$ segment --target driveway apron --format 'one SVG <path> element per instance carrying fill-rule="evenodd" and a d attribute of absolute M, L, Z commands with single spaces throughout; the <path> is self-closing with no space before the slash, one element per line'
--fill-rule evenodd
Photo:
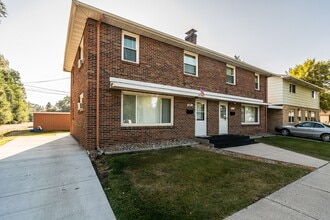
<path fill-rule="evenodd" d="M 116 219 L 87 154 L 69 134 L 61 134 L 54 136 L 19 137 L 8 143 L 0 148 L 0 219 L 9 219 L 13 220 L 24 219 L 38 220 L 49 219 Z"/>

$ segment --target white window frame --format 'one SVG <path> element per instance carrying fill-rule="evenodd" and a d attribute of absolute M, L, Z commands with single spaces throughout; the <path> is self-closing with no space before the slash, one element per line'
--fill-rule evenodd
<path fill-rule="evenodd" d="M 126 91 L 122 91 L 121 96 L 121 126 L 124 127 L 139 127 L 158 126 L 173 126 L 174 122 L 174 98 L 173 96 L 155 95 L 157 94 L 142 93 Z M 124 95 L 128 95 L 143 96 L 155 97 L 169 99 L 171 100 L 171 123 L 163 123 L 149 124 L 145 124 L 127 123 L 123 123 L 123 99 Z M 136 114 L 134 115 L 137 115 L 137 104 L 135 110 Z"/>
<path fill-rule="evenodd" d="M 296 85 L 295 84 L 289 83 L 289 91 L 290 93 L 294 93 L 295 95 L 296 91 Z"/>
<path fill-rule="evenodd" d="M 236 67 L 228 64 L 226 64 L 226 72 L 225 73 L 226 77 L 225 82 L 226 80 L 226 84 L 232 85 L 236 85 Z M 233 78 L 233 83 L 229 82 L 227 82 L 227 68 L 232 68 L 233 70 L 233 76 L 234 80 Z"/>
<path fill-rule="evenodd" d="M 185 75 L 194 76 L 194 77 L 198 77 L 198 54 L 187 51 L 184 51 L 183 58 L 183 71 Z M 185 55 L 191 56 L 195 57 L 196 64 L 195 68 L 196 70 L 195 74 L 190 73 L 185 71 L 185 65 L 184 58 L 185 60 Z"/>
<path fill-rule="evenodd" d="M 302 120 L 302 110 L 299 109 L 298 112 L 298 122 L 301 122 Z"/>
<path fill-rule="evenodd" d="M 259 91 L 260 89 L 260 75 L 256 73 L 255 72 L 255 77 L 257 77 L 257 82 L 256 81 L 255 83 L 254 81 L 255 86 L 255 90 Z M 257 85 L 256 87 L 256 83 L 257 83 Z"/>
<path fill-rule="evenodd" d="M 258 113 L 257 117 L 258 121 L 256 122 L 242 122 L 241 120 L 241 124 L 244 125 L 259 125 L 260 123 L 260 106 L 253 105 L 249 105 L 243 104 L 242 103 L 241 108 L 244 107 L 251 107 L 256 108 L 258 109 Z M 242 112 L 241 113 L 242 115 Z"/>
<path fill-rule="evenodd" d="M 295 121 L 295 111 L 293 110 L 289 110 L 288 113 L 288 123 L 294 123 Z"/>
<path fill-rule="evenodd" d="M 77 110 L 80 112 L 84 111 L 83 110 L 83 98 L 84 96 L 82 92 L 79 96 L 79 98 Z"/>
<path fill-rule="evenodd" d="M 310 121 L 316 121 L 316 113 L 313 111 L 311 111 L 310 114 L 311 118 L 310 116 Z"/>
<path fill-rule="evenodd" d="M 139 35 L 134 34 L 123 30 L 122 33 L 122 37 L 121 54 L 121 59 L 126 62 L 129 62 L 138 64 L 139 62 Z M 124 59 L 124 42 L 125 36 L 128 36 L 136 39 L 136 61 L 133 61 Z"/>
<path fill-rule="evenodd" d="M 316 91 L 312 91 L 312 99 L 316 99 L 317 94 Z"/>

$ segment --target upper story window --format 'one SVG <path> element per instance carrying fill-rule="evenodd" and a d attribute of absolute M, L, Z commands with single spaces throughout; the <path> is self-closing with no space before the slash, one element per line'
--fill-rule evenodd
<path fill-rule="evenodd" d="M 184 73 L 196 76 L 198 75 L 198 55 L 193 53 L 187 52 L 185 50 L 184 55 Z"/>
<path fill-rule="evenodd" d="M 84 63 L 84 38 L 82 38 L 82 39 L 79 46 L 79 55 L 78 64 L 78 68 L 81 68 L 83 63 Z"/>
<path fill-rule="evenodd" d="M 312 98 L 315 99 L 316 99 L 316 91 L 312 91 Z"/>
<path fill-rule="evenodd" d="M 259 74 L 255 74 L 255 90 L 260 90 L 260 75 Z"/>
<path fill-rule="evenodd" d="M 135 63 L 139 63 L 139 36 L 125 31 L 123 31 L 122 34 L 122 60 L 131 62 Z"/>
<path fill-rule="evenodd" d="M 292 93 L 296 93 L 296 85 L 290 83 L 289 86 L 289 92 Z"/>
<path fill-rule="evenodd" d="M 235 67 L 230 65 L 227 65 L 226 68 L 226 83 L 235 85 L 236 81 L 235 77 L 236 73 L 235 75 L 236 70 L 235 72 Z"/>

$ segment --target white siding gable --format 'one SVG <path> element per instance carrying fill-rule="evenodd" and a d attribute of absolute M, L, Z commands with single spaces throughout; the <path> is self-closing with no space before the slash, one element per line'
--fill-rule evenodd
<path fill-rule="evenodd" d="M 302 107 L 319 109 L 319 92 L 316 92 L 316 96 L 314 99 L 312 96 L 312 89 L 307 87 L 276 76 L 268 77 L 268 102 L 274 105 L 287 105 L 298 106 Z M 296 93 L 290 93 L 289 89 L 290 83 L 296 85 Z"/>

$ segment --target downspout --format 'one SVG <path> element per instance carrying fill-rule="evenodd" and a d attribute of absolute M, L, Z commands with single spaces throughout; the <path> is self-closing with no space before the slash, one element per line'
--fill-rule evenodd
<path fill-rule="evenodd" d="M 100 128 L 99 130 L 100 124 L 100 119 L 99 121 L 100 113 L 100 69 L 100 58 L 101 54 L 100 47 L 100 34 L 101 26 L 102 14 L 101 14 L 97 24 L 97 43 L 96 47 L 97 52 L 96 57 L 96 149 L 98 153 L 102 154 L 104 152 L 100 149 L 99 145 L 100 141 Z"/>

